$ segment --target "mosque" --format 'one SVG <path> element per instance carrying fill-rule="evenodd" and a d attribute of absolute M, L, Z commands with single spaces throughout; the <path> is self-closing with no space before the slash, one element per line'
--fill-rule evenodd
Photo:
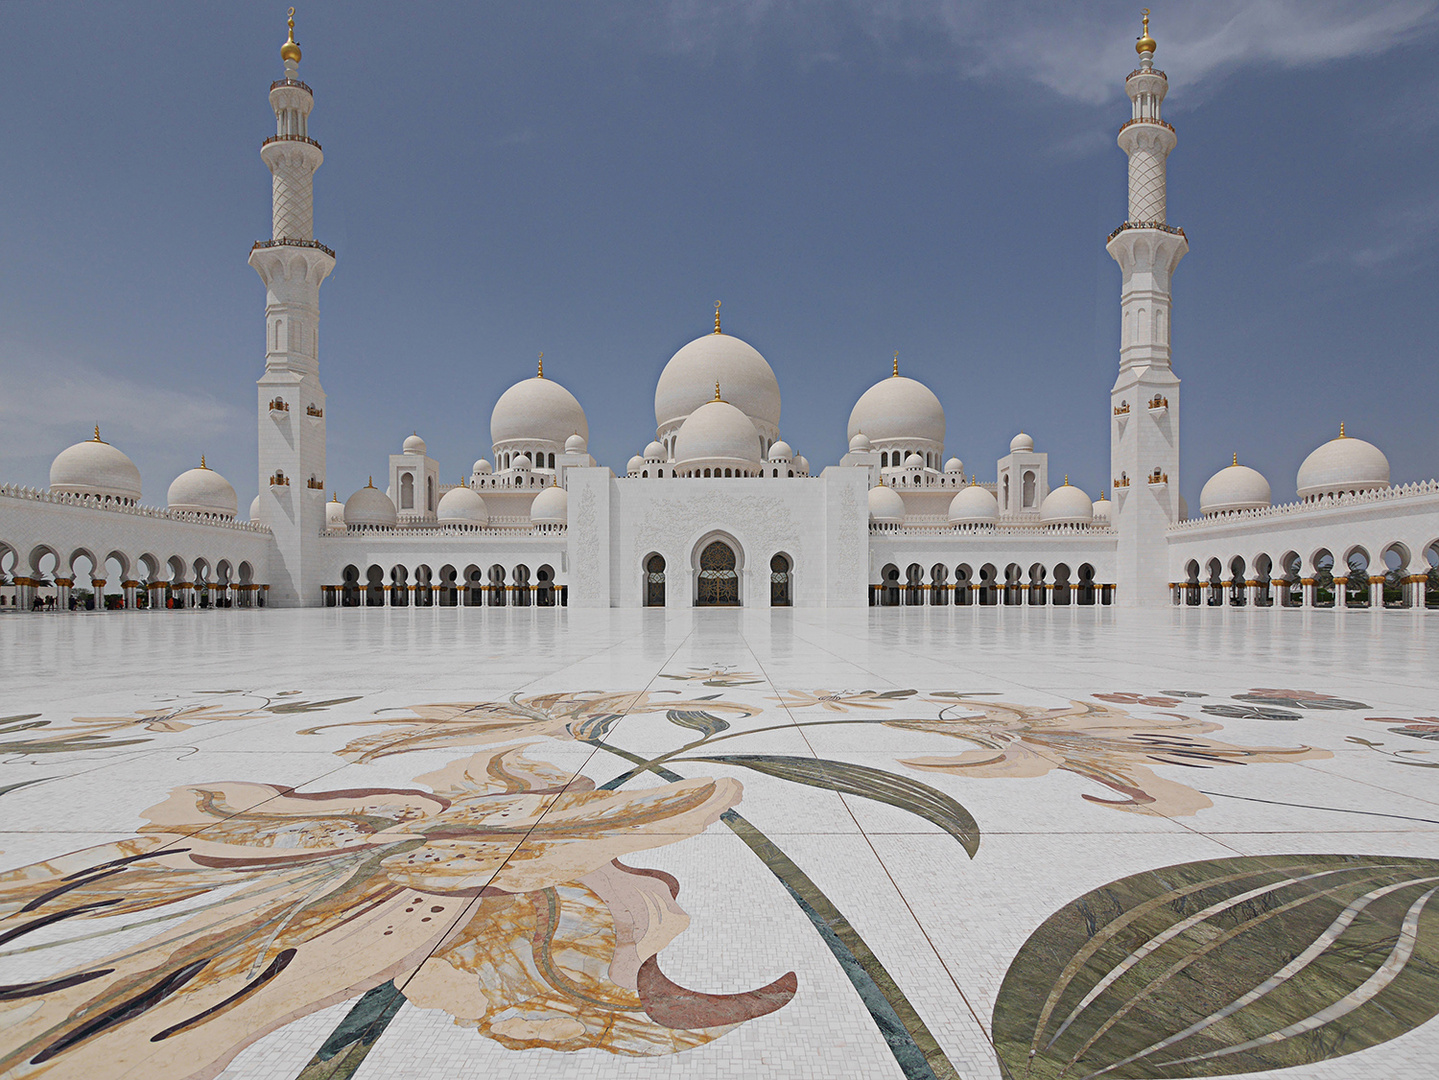
<path fill-rule="evenodd" d="M 172 481 L 164 509 L 144 505 L 139 470 L 99 430 L 55 457 L 47 490 L 0 485 L 0 597 L 7 610 L 70 609 L 81 591 L 110 607 L 315 606 L 577 606 L 581 607 L 1159 605 L 1424 609 L 1439 602 L 1427 584 L 1439 555 L 1439 483 L 1391 486 L 1388 459 L 1375 445 L 1344 433 L 1313 451 L 1298 470 L 1298 503 L 1274 507 L 1267 478 L 1236 459 L 1205 483 L 1197 518 L 1179 495 L 1180 381 L 1171 365 L 1171 280 L 1188 247 L 1185 232 L 1167 221 L 1166 166 L 1177 132 L 1160 114 L 1168 87 L 1145 16 L 1138 67 L 1124 79 L 1133 112 L 1117 134 L 1128 161 L 1128 215 L 1106 242 L 1121 271 L 1121 348 L 1109 410 L 1112 486 L 1096 499 L 1057 476 L 1031 435 L 1017 433 L 991 472 L 946 456 L 945 409 L 930 388 L 898 371 L 863 392 L 848 417 L 849 452 L 818 471 L 782 437 L 780 384 L 770 363 L 745 341 L 723 331 L 718 303 L 712 329 L 674 353 L 655 388 L 655 430 L 619 475 L 589 456 L 586 411 L 569 391 L 539 370 L 501 395 L 491 416 L 491 446 L 460 484 L 445 484 L 423 438 L 413 433 L 344 503 L 326 495 L 326 406 L 318 354 L 319 293 L 337 255 L 314 237 L 312 180 L 324 154 L 308 128 L 315 94 L 301 78 L 293 18 L 281 54 L 285 73 L 268 90 L 277 129 L 259 151 L 273 178 L 273 237 L 254 244 L 248 259 L 265 285 L 265 358 L 257 395 L 259 495 L 242 521 L 234 488 L 204 461 Z"/>

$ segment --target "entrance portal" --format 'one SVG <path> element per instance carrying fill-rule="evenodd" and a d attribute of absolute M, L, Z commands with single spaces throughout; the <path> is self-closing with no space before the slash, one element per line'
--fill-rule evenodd
<path fill-rule="evenodd" d="M 701 555 L 696 606 L 739 606 L 738 575 L 736 571 L 736 553 L 723 541 L 715 540 L 705 547 Z"/>

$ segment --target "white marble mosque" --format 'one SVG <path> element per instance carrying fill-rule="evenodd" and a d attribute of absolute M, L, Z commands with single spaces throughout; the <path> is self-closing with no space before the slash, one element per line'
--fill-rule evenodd
<path fill-rule="evenodd" d="M 1120 268 L 1121 350 L 1109 413 L 1112 485 L 1096 498 L 1072 485 L 1030 434 L 1018 433 L 991 470 L 946 455 L 946 412 L 934 392 L 899 369 L 861 394 L 848 419 L 849 452 L 819 469 L 782 438 L 780 381 L 758 350 L 724 330 L 716 303 L 713 329 L 681 348 L 666 365 L 655 390 L 655 431 L 635 434 L 636 453 L 618 474 L 588 454 L 588 420 L 580 401 L 543 371 L 505 391 L 492 411 L 490 448 L 453 485 L 416 432 L 343 504 L 326 487 L 326 403 L 318 357 L 319 294 L 337 256 L 314 237 L 312 179 L 324 156 L 308 127 L 315 93 L 299 76 L 301 52 L 291 37 L 282 50 L 284 73 L 268 90 L 277 130 L 260 148 L 273 177 L 273 236 L 253 246 L 248 259 L 266 286 L 266 353 L 257 396 L 259 494 L 241 521 L 234 488 L 204 462 L 172 481 L 164 509 L 145 506 L 139 470 L 98 431 L 55 457 L 48 490 L 0 486 L 0 600 L 11 610 L 72 606 L 80 591 L 113 607 L 270 606 L 660 606 L 1121 605 L 1426 607 L 1432 566 L 1439 562 L 1439 486 L 1433 481 L 1395 486 L 1382 450 L 1343 431 L 1308 456 L 1299 472 L 1296 504 L 1273 506 L 1268 479 L 1237 459 L 1206 482 L 1196 518 L 1179 495 L 1180 384 L 1171 357 L 1172 278 L 1188 242 L 1166 213 L 1166 163 L 1177 133 L 1160 115 L 1168 87 L 1146 27 L 1137 68 L 1124 79 L 1133 110 L 1117 137 L 1129 160 L 1129 212 L 1106 244 Z"/>

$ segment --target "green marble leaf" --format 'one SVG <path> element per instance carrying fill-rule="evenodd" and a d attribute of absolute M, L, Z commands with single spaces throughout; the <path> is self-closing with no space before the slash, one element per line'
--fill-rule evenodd
<path fill-rule="evenodd" d="M 823 759 L 777 755 L 716 755 L 683 759 L 739 766 L 789 781 L 862 797 L 903 809 L 936 825 L 958 840 L 972 858 L 976 854 L 980 841 L 980 830 L 973 816 L 956 800 L 931 786 L 898 774 L 863 765 Z"/>
<path fill-rule="evenodd" d="M 706 738 L 729 729 L 730 723 L 705 711 L 672 709 L 667 711 L 666 716 L 671 723 L 681 727 L 698 732 Z"/>
<path fill-rule="evenodd" d="M 294 714 L 321 711 L 332 706 L 360 700 L 359 695 L 318 701 L 296 701 L 268 707 L 265 711 L 277 714 Z"/>
<path fill-rule="evenodd" d="M 1433 1018 L 1439 1006 L 1439 860 L 1379 856 L 1290 855 L 1232 858 L 1176 865 L 1123 878 L 1088 893 L 1055 912 L 1030 936 L 1011 963 L 996 1000 L 991 1032 L 1002 1067 L 1009 1075 L 1035 1078 L 1177 1078 L 1218 1076 L 1313 1064 L 1386 1042 Z"/>

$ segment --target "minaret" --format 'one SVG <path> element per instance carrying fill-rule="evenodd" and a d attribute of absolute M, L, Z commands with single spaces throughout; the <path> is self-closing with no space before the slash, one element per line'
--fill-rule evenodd
<path fill-rule="evenodd" d="M 1109 239 L 1106 248 L 1122 269 L 1120 369 L 1111 396 L 1112 525 L 1119 531 L 1117 567 L 1118 603 L 1127 606 L 1150 606 L 1167 603 L 1167 553 L 1165 529 L 1179 517 L 1179 382 L 1171 367 L 1171 276 L 1188 249 L 1184 232 L 1166 221 L 1166 160 L 1176 143 L 1175 129 L 1160 118 L 1160 107 L 1167 91 L 1167 76 L 1152 65 L 1156 42 L 1148 33 L 1149 12 L 1144 10 L 1144 33 L 1136 43 L 1141 65 L 1126 78 L 1125 89 L 1132 102 L 1132 118 L 1119 129 L 1118 144 L 1129 156 L 1128 217 Z"/>
<path fill-rule="evenodd" d="M 301 51 L 294 39 L 294 8 L 289 9 L 289 38 L 280 49 L 285 75 L 270 86 L 269 99 L 278 130 L 261 145 L 261 157 L 272 173 L 272 238 L 253 245 L 249 260 L 266 285 L 266 367 L 258 386 L 260 520 L 270 527 L 275 537 L 278 559 L 269 569 L 268 602 L 282 607 L 321 602 L 317 545 L 325 524 L 323 492 L 326 476 L 325 395 L 318 377 L 319 288 L 336 263 L 333 251 L 313 239 L 313 175 L 324 159 L 319 143 L 308 136 L 308 118 L 314 102 L 312 89 L 298 78 Z"/>

